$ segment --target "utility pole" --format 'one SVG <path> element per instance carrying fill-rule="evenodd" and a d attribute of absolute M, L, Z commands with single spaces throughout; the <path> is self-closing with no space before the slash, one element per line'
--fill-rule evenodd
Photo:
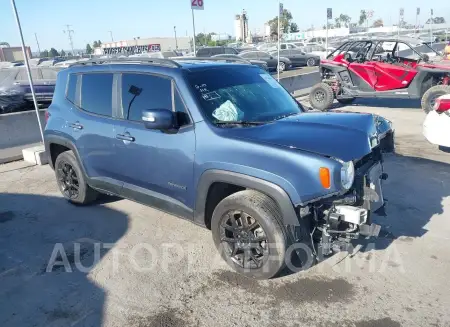
<path fill-rule="evenodd" d="M 174 26 L 174 30 L 175 40 L 176 46 L 176 50 L 178 50 L 177 34 L 176 30 L 176 26 Z"/>
<path fill-rule="evenodd" d="M 39 54 L 39 57 L 41 57 L 41 52 L 39 42 L 37 37 L 37 33 L 34 33 L 35 35 L 36 40 Z"/>
<path fill-rule="evenodd" d="M 63 32 L 68 34 L 68 36 L 72 52 L 72 56 L 75 56 L 73 45 L 73 40 L 72 35 L 74 32 L 74 30 L 70 29 L 71 25 L 65 25 L 67 28 L 68 29 L 63 31 Z"/>
<path fill-rule="evenodd" d="M 110 33 L 111 41 L 114 42 L 114 40 L 112 31 L 107 31 Z"/>

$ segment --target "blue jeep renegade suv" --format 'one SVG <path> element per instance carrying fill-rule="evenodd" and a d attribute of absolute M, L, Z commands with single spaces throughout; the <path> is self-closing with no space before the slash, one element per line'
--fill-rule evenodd
<path fill-rule="evenodd" d="M 145 204 L 186 219 L 211 230 L 213 239 L 222 256 L 236 271 L 254 278 L 269 278 L 275 276 L 294 255 L 304 268 L 323 255 L 328 255 L 358 236 L 377 236 L 381 226 L 373 224 L 371 214 L 384 208 L 382 181 L 388 176 L 383 171 L 383 152 L 393 151 L 393 131 L 389 121 L 375 115 L 354 113 L 309 113 L 275 80 L 266 72 L 255 66 L 212 59 L 176 60 L 134 58 L 130 60 L 94 60 L 76 64 L 59 73 L 45 131 L 45 146 L 62 195 L 74 204 L 88 204 L 95 200 L 99 193 L 115 195 Z"/>

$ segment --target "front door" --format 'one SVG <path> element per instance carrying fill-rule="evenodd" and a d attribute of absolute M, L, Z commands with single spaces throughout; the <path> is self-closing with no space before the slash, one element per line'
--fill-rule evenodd
<path fill-rule="evenodd" d="M 361 90 L 366 91 L 370 91 L 374 89 L 377 82 L 377 76 L 375 73 L 374 65 L 370 62 L 359 63 L 357 62 L 351 62 L 349 65 L 349 71 L 351 75 L 353 83 L 358 86 Z"/>
<path fill-rule="evenodd" d="M 121 83 L 121 91 L 123 118 L 117 122 L 117 138 L 118 160 L 123 182 L 122 196 L 149 205 L 178 216 L 192 219 L 194 204 L 193 178 L 195 146 L 195 131 L 183 101 L 173 81 L 168 78 L 147 74 L 123 73 Z M 141 119 L 143 110 L 166 109 L 177 111 L 180 128 L 176 133 L 169 133 L 157 130 L 146 129 Z"/>

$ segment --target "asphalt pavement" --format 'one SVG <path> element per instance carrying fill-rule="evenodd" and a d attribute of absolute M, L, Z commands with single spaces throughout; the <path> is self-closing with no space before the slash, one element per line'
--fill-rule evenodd
<path fill-rule="evenodd" d="M 92 206 L 81 207 L 68 204 L 58 192 L 53 171 L 48 167 L 28 167 L 22 162 L 0 165 L 0 326 L 129 326 L 133 327 L 156 326 L 187 327 L 191 326 L 362 327 L 398 327 L 431 326 L 446 327 L 450 325 L 448 274 L 450 270 L 450 166 L 450 155 L 440 152 L 422 137 L 421 125 L 425 116 L 416 103 L 389 101 L 383 102 L 375 101 L 357 102 L 354 106 L 342 107 L 336 105 L 336 109 L 376 113 L 392 120 L 396 131 L 396 154 L 386 156 L 385 167 L 389 177 L 383 190 L 388 201 L 387 216 L 375 219 L 382 225 L 382 233 L 376 241 L 356 242 L 352 253 L 342 252 L 303 272 L 290 274 L 267 281 L 255 281 L 236 274 L 217 255 L 210 232 L 191 223 L 127 200 L 105 197 Z"/>

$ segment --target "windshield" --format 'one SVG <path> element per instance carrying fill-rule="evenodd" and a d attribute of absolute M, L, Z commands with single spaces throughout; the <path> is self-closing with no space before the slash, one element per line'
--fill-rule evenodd
<path fill-rule="evenodd" d="M 249 121 L 268 122 L 291 115 L 301 113 L 303 109 L 277 81 L 270 75 L 257 67 L 247 67 L 230 65 L 229 67 L 223 67 L 201 71 L 196 71 L 188 73 L 188 79 L 190 84 L 203 112 L 207 119 L 215 123 L 219 122 L 236 121 Z"/>

